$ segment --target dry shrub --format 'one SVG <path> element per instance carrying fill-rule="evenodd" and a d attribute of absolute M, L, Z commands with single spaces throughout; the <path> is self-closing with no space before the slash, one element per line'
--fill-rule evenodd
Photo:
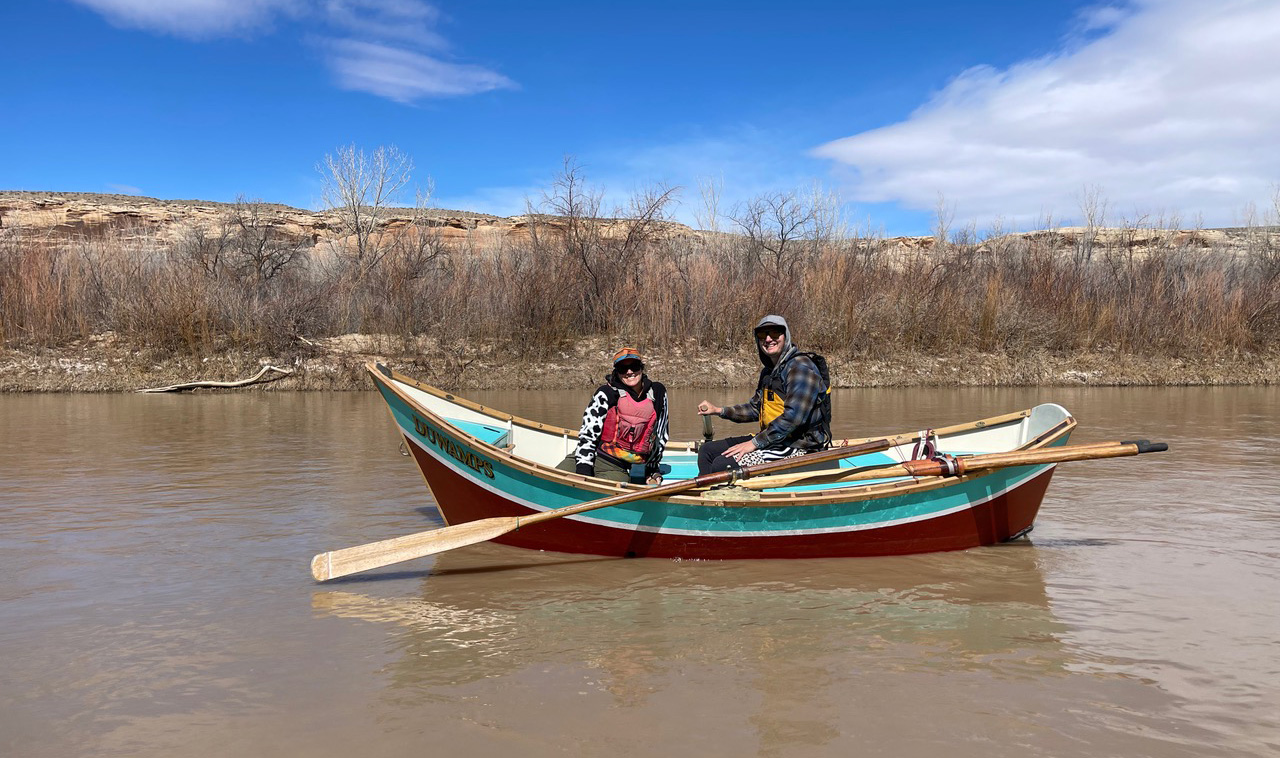
<path fill-rule="evenodd" d="M 6 344 L 55 344 L 109 329 L 162 350 L 200 355 L 224 349 L 258 349 L 282 356 L 301 348 L 297 336 L 315 338 L 357 332 L 395 335 L 406 349 L 424 334 L 464 352 L 467 345 L 500 345 L 514 357 L 537 358 L 583 337 L 631 341 L 657 348 L 695 344 L 713 348 L 741 346 L 751 325 L 764 313 L 784 314 L 806 347 L 878 358 L 915 353 L 1111 350 L 1166 356 L 1276 349 L 1280 340 L 1280 265 L 1274 235 L 1253 235 L 1244 252 L 1169 241 L 1146 249 L 1135 246 L 1144 235 L 1091 236 L 1084 256 L 1077 244 L 1055 249 L 1047 237 L 1007 236 L 980 241 L 968 233 L 913 251 L 894 250 L 883 238 L 843 237 L 826 230 L 778 241 L 791 232 L 664 237 L 658 231 L 665 200 L 660 192 L 633 206 L 634 217 L 609 220 L 621 233 L 604 234 L 604 222 L 596 218 L 542 219 L 529 238 L 450 244 L 426 227 L 387 240 L 376 265 L 353 266 L 279 234 L 253 204 L 237 206 L 219 226 L 192 231 L 174 243 L 135 229 L 60 240 L 7 228 L 0 237 L 0 336 Z M 565 206 L 585 214 L 581 197 Z"/>

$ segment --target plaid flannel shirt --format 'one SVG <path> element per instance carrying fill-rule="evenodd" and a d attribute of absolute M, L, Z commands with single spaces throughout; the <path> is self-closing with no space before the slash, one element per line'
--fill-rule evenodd
<path fill-rule="evenodd" d="M 816 367 L 811 360 L 793 355 L 799 351 L 793 347 L 782 360 L 784 399 L 784 411 L 780 416 L 754 436 L 753 441 L 758 449 L 792 446 L 802 449 L 818 449 L 824 444 L 820 439 L 809 439 L 815 419 L 811 419 L 815 407 L 826 388 Z M 773 371 L 762 369 L 756 392 L 748 402 L 723 408 L 721 417 L 737 423 L 759 421 L 763 395 Z"/>

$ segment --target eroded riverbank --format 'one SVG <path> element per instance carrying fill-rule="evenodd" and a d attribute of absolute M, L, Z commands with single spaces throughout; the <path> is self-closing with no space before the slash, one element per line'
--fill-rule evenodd
<path fill-rule="evenodd" d="M 403 340 L 365 335 L 351 335 L 310 342 L 292 356 L 229 352 L 206 356 L 176 356 L 128 342 L 108 332 L 58 348 L 0 348 L 0 392 L 125 392 L 192 381 L 233 381 L 249 378 L 267 364 L 291 370 L 290 376 L 246 389 L 269 391 L 362 390 L 370 388 L 363 366 L 374 359 L 441 387 L 458 390 L 591 388 L 601 381 L 615 345 L 596 338 L 544 351 L 544 358 L 524 358 L 496 345 L 439 345 L 428 339 L 406 344 Z M 1042 386 L 1168 386 L 1269 385 L 1280 383 L 1280 355 L 1247 353 L 1180 357 L 1131 355 L 1117 351 L 1080 352 L 1068 355 L 1043 351 L 1015 355 L 999 352 L 960 351 L 945 356 L 909 352 L 874 358 L 849 352 L 827 351 L 835 387 Z M 673 387 L 751 387 L 759 364 L 748 346 L 711 348 L 689 344 L 679 348 L 646 352 L 650 376 Z"/>

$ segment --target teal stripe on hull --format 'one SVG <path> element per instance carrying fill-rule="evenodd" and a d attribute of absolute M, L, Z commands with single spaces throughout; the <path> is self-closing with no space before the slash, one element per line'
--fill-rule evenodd
<path fill-rule="evenodd" d="M 630 529 L 728 537 L 765 536 L 856 530 L 924 519 L 984 502 L 1050 469 L 1047 465 L 999 469 L 979 478 L 921 492 L 828 504 L 775 506 L 693 505 L 643 501 L 605 508 L 572 518 Z M 378 386 L 403 432 L 448 466 L 493 491 L 534 510 L 552 510 L 607 496 L 532 475 L 510 466 L 480 448 L 474 448 L 451 428 L 432 424 L 416 414 L 397 394 Z M 1067 443 L 1065 436 L 1053 444 Z"/>

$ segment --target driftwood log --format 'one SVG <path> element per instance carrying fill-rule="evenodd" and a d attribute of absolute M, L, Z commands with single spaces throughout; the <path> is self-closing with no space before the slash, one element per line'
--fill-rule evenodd
<path fill-rule="evenodd" d="M 202 388 L 238 388 L 260 383 L 265 383 L 275 381 L 293 373 L 293 369 L 285 369 L 268 365 L 262 367 L 260 371 L 251 378 L 231 382 L 221 381 L 197 381 L 161 387 L 139 389 L 137 392 L 149 393 L 168 392 L 179 392 Z M 265 375 L 274 373 L 269 378 Z"/>

